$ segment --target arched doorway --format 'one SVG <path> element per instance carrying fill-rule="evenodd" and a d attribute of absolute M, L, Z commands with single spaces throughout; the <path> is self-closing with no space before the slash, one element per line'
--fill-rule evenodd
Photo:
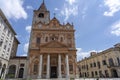
<path fill-rule="evenodd" d="M 112 68 L 112 73 L 113 77 L 117 78 L 118 76 L 117 70 L 113 69 Z"/>
<path fill-rule="evenodd" d="M 20 68 L 19 71 L 18 79 L 19 78 L 23 78 L 24 70 L 24 68 Z"/>
<path fill-rule="evenodd" d="M 9 78 L 15 78 L 16 69 L 16 65 L 11 65 L 10 67 L 9 65 L 8 77 Z"/>

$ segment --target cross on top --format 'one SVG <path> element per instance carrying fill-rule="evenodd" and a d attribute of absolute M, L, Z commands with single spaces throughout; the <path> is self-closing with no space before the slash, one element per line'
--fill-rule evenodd
<path fill-rule="evenodd" d="M 54 18 L 56 15 L 56 13 L 54 13 Z"/>

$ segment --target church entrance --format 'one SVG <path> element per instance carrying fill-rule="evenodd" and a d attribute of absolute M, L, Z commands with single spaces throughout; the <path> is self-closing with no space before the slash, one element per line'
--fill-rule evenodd
<path fill-rule="evenodd" d="M 57 67 L 55 66 L 51 66 L 50 77 L 51 78 L 57 78 Z"/>

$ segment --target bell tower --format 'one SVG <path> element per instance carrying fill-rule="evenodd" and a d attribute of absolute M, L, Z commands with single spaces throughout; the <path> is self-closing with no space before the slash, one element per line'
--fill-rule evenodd
<path fill-rule="evenodd" d="M 50 20 L 50 12 L 48 11 L 44 2 L 44 0 L 43 1 L 39 8 L 37 9 L 39 10 L 34 10 L 33 23 L 33 25 L 39 23 L 40 22 L 44 24 L 48 24 Z"/>

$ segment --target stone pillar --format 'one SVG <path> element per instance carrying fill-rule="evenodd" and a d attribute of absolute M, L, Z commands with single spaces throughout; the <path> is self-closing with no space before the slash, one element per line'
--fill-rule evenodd
<path fill-rule="evenodd" d="M 0 77 L 1 75 L 2 70 L 2 66 L 1 64 L 0 71 Z"/>
<path fill-rule="evenodd" d="M 43 61 L 42 56 L 44 55 L 40 55 L 39 67 L 39 73 L 38 78 L 42 78 L 42 59 Z"/>
<path fill-rule="evenodd" d="M 68 54 L 66 54 L 66 78 L 69 78 L 69 63 Z"/>
<path fill-rule="evenodd" d="M 47 60 L 47 74 L 46 78 L 50 78 L 50 55 L 48 53 Z"/>
<path fill-rule="evenodd" d="M 61 55 L 59 53 L 58 60 L 58 73 L 59 73 L 58 77 L 61 78 L 62 78 L 61 73 Z"/>

